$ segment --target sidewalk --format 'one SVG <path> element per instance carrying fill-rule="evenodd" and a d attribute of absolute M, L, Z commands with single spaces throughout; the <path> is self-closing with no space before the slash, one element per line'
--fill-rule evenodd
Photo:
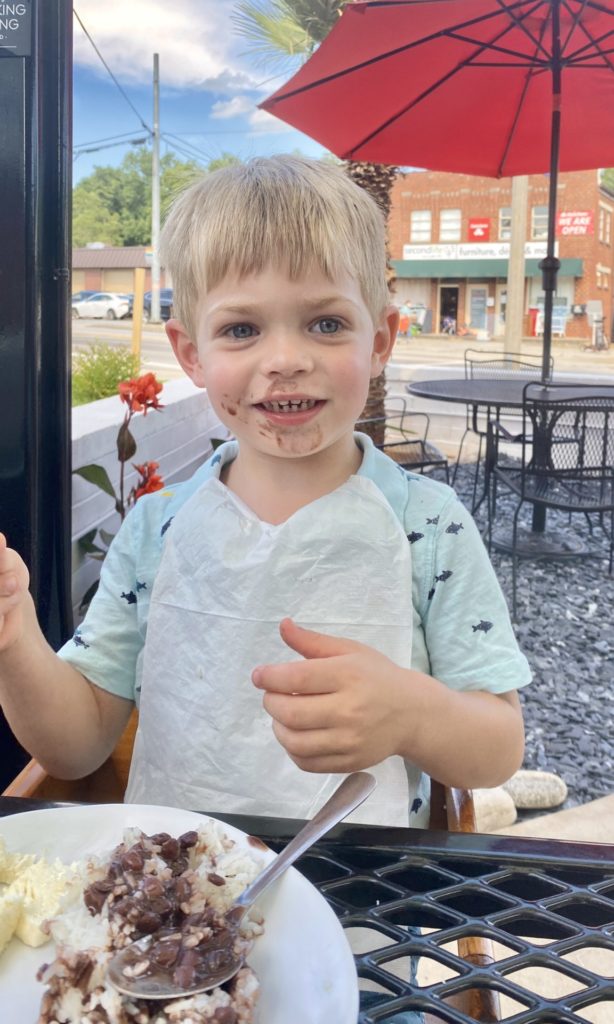
<path fill-rule="evenodd" d="M 550 812 L 498 830 L 498 834 L 548 838 L 571 841 L 601 843 L 614 845 L 614 794 L 578 806 L 557 812 Z"/>
<path fill-rule="evenodd" d="M 419 365 L 464 365 L 464 351 L 469 348 L 483 351 L 502 350 L 504 346 L 504 338 L 494 338 L 487 342 L 453 336 L 431 334 L 412 337 L 398 336 L 391 361 Z M 551 351 L 554 361 L 555 372 L 614 374 L 614 344 L 605 350 L 584 349 L 584 342 L 576 339 L 557 338 L 552 339 Z M 516 351 L 536 359 L 541 359 L 542 338 L 524 337 L 519 341 Z"/>

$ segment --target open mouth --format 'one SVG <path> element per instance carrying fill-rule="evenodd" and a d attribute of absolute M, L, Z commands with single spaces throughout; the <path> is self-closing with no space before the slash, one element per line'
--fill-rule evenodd
<path fill-rule="evenodd" d="M 305 399 L 301 400 L 285 400 L 269 401 L 258 403 L 259 407 L 268 412 L 277 413 L 293 413 L 310 411 L 320 404 L 320 400 L 310 399 Z"/>

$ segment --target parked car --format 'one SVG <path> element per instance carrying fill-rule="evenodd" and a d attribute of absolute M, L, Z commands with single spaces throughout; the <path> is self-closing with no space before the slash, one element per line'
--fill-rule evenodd
<path fill-rule="evenodd" d="M 92 296 L 98 293 L 94 290 L 82 290 L 72 294 L 71 300 L 73 304 L 79 302 Z"/>
<path fill-rule="evenodd" d="M 78 318 L 82 317 L 103 318 L 111 320 L 124 318 L 129 315 L 130 305 L 129 298 L 126 294 L 103 292 L 98 292 L 82 300 L 72 303 L 72 318 Z"/>
<path fill-rule="evenodd" d="M 169 320 L 173 315 L 173 288 L 162 288 L 160 291 L 160 316 L 162 320 Z M 143 318 L 147 323 L 151 316 L 151 303 L 152 291 L 147 291 L 144 295 Z"/>

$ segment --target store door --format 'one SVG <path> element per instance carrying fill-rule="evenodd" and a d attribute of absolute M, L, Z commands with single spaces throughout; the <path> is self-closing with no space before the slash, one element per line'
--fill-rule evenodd
<path fill-rule="evenodd" d="M 440 285 L 439 310 L 439 330 L 443 333 L 454 334 L 457 330 L 458 307 L 459 301 L 459 286 L 455 285 Z"/>
<path fill-rule="evenodd" d="M 469 326 L 471 330 L 477 332 L 479 337 L 485 337 L 487 330 L 487 311 L 488 289 L 487 285 L 470 285 L 468 289 L 468 294 Z"/>

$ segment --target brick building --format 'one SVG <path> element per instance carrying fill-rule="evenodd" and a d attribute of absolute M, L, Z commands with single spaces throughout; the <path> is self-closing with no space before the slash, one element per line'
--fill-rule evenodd
<path fill-rule="evenodd" d="M 511 179 L 496 179 L 440 172 L 421 171 L 399 174 L 393 189 L 389 229 L 392 260 L 396 274 L 395 301 L 423 308 L 424 329 L 438 332 L 448 316 L 462 333 L 465 326 L 482 339 L 504 335 L 509 243 L 511 232 Z M 561 262 L 554 305 L 553 333 L 591 341 L 593 316 L 603 313 L 605 334 L 612 338 L 612 278 L 614 262 L 613 230 L 614 196 L 601 185 L 598 170 L 560 173 L 557 192 L 557 254 Z M 524 334 L 540 334 L 543 319 L 542 277 L 538 265 L 546 250 L 549 177 L 545 175 L 532 175 L 529 180 L 525 266 Z"/>
<path fill-rule="evenodd" d="M 145 290 L 151 290 L 151 251 L 145 246 L 115 247 L 92 245 L 86 247 L 73 249 L 72 280 L 71 289 L 73 293 L 84 290 L 126 293 L 134 293 L 134 270 L 139 267 L 146 268 L 145 283 Z M 161 271 L 161 288 L 166 286 L 164 271 Z"/>

